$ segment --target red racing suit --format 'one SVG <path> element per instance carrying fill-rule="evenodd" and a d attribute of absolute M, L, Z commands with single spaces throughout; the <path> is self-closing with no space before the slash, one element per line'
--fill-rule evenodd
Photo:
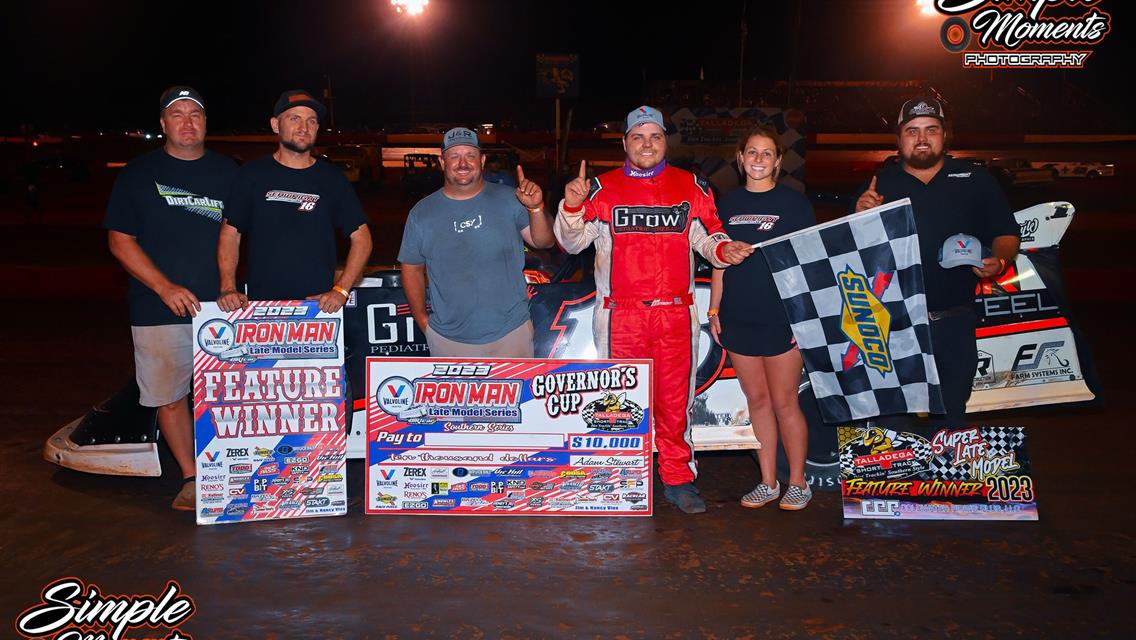
<path fill-rule="evenodd" d="M 719 252 L 730 238 L 723 232 L 707 182 L 688 172 L 668 166 L 654 177 L 628 177 L 622 168 L 610 171 L 590 180 L 590 192 L 582 211 L 569 212 L 561 200 L 553 231 L 564 250 L 577 254 L 594 243 L 596 248 L 595 273 L 597 295 L 593 326 L 598 358 L 626 359 L 653 358 L 652 410 L 660 476 L 665 484 L 674 485 L 692 482 L 697 474 L 688 418 L 694 393 L 699 327 L 693 300 L 694 249 L 718 268 L 727 266 Z"/>

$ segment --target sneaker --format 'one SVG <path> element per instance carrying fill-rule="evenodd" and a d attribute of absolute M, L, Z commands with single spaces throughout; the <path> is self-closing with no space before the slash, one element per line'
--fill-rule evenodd
<path fill-rule="evenodd" d="M 742 497 L 741 502 L 742 506 L 750 508 L 759 508 L 772 501 L 777 499 L 780 494 L 780 487 L 779 482 L 771 488 L 765 483 L 758 484 L 753 490 Z"/>
<path fill-rule="evenodd" d="M 664 497 L 671 503 L 684 513 L 691 514 L 704 513 L 706 510 L 705 502 L 699 497 L 697 488 L 691 483 L 686 483 L 679 485 L 666 485 L 664 489 Z"/>
<path fill-rule="evenodd" d="M 180 490 L 171 503 L 171 508 L 176 510 L 185 511 L 195 511 L 195 480 L 190 477 L 182 486 Z"/>
<path fill-rule="evenodd" d="M 779 504 L 779 509 L 794 511 L 804 509 L 808 504 L 813 496 L 811 489 L 808 486 L 802 487 L 790 484 Z"/>

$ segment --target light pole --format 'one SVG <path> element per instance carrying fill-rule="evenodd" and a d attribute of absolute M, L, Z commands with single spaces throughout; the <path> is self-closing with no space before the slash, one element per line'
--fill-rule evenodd
<path fill-rule="evenodd" d="M 416 90 L 417 60 L 421 49 L 417 30 L 411 25 L 413 33 L 414 45 L 411 55 L 411 67 L 410 90 L 411 107 L 410 112 L 412 125 L 416 125 Z M 418 18 L 422 16 L 430 0 L 389 0 L 397 14 L 406 16 L 411 19 Z"/>

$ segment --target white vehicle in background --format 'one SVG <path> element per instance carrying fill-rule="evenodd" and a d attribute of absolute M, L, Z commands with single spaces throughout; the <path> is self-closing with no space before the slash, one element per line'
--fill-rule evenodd
<path fill-rule="evenodd" d="M 1055 161 L 1030 161 L 1031 167 L 1054 170 L 1059 178 L 1081 178 L 1096 179 L 1102 177 L 1111 177 L 1115 175 L 1115 164 L 1110 162 L 1080 161 L 1059 162 Z"/>
<path fill-rule="evenodd" d="M 1029 406 L 1082 402 L 1095 398 L 1086 375 L 1091 373 L 1091 358 L 1070 320 L 1058 256 L 1060 242 L 1071 223 L 1076 209 L 1069 201 L 1045 202 L 1017 212 L 1022 251 L 997 279 L 981 281 L 975 296 L 976 334 L 979 357 L 967 412 L 972 413 Z M 396 270 L 373 273 L 354 288 L 342 315 L 348 385 L 348 458 L 365 456 L 367 392 L 365 369 L 367 356 L 428 356 L 424 335 L 417 331 Z M 159 436 L 154 409 L 140 406 L 133 374 L 121 391 L 59 429 L 44 445 L 44 459 L 67 468 L 98 474 L 156 476 L 162 473 L 156 442 Z M 727 355 L 710 337 L 706 315 L 710 293 L 709 277 L 698 278 L 695 291 L 700 317 L 696 394 L 693 404 L 691 437 L 696 450 L 757 448 L 752 432 L 746 401 Z M 549 358 L 587 359 L 596 357 L 591 331 L 596 289 L 590 278 L 570 282 L 553 276 L 552 282 L 530 283 L 529 307 L 534 327 L 535 352 Z M 824 425 L 807 376 L 799 386 L 800 403 L 810 427 L 806 476 L 814 489 L 839 489 L 839 454 L 834 425 Z"/>

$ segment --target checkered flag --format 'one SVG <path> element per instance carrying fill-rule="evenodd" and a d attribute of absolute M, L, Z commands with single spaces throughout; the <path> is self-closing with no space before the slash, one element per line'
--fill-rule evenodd
<path fill-rule="evenodd" d="M 936 366 L 932 352 L 917 235 L 909 199 L 904 199 L 797 232 L 759 245 L 770 266 L 807 369 L 824 422 L 840 423 L 887 414 L 922 412 L 944 413 Z"/>

